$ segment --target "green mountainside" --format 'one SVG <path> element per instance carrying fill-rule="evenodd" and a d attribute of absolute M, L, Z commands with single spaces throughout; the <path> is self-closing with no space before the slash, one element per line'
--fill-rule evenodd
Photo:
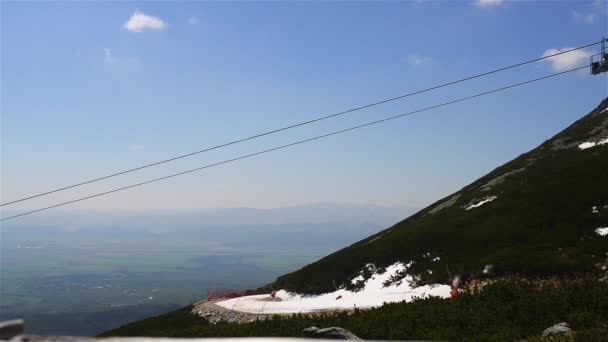
<path fill-rule="evenodd" d="M 420 283 L 449 282 L 448 270 L 469 279 L 500 277 L 479 291 L 465 291 L 458 300 L 431 298 L 387 304 L 377 308 L 308 316 L 297 314 L 242 324 L 232 323 L 212 324 L 190 313 L 190 307 L 129 324 L 105 333 L 100 336 L 242 337 L 263 336 L 301 337 L 303 328 L 341 326 L 366 339 L 498 341 L 513 340 L 541 341 L 540 334 L 547 327 L 560 322 L 570 322 L 574 335 L 565 336 L 567 341 L 608 341 L 608 235 L 602 236 L 595 230 L 608 226 L 608 97 L 593 111 L 535 149 L 498 168 L 459 191 L 435 203 L 393 226 L 292 273 L 280 277 L 270 287 L 308 293 L 317 293 L 335 290 L 333 282 L 352 288 L 350 280 L 372 263 L 380 269 L 397 261 L 414 262 L 407 271 Z M 491 272 L 482 272 L 487 265 L 493 265 Z"/>
<path fill-rule="evenodd" d="M 608 137 L 608 97 L 594 110 L 543 144 L 498 168 L 459 191 L 435 203 L 389 228 L 330 255 L 295 272 L 279 277 L 272 286 L 302 293 L 320 293 L 334 290 L 333 282 L 350 287 L 350 279 L 358 275 L 368 262 L 384 268 L 397 261 L 414 262 L 407 272 L 421 283 L 438 282 L 446 283 L 449 279 L 447 270 L 471 278 L 487 276 L 482 271 L 486 265 L 493 265 L 493 275 L 547 276 L 551 275 L 572 276 L 597 271 L 606 266 L 608 247 L 608 236 L 600 236 L 595 229 L 608 226 L 608 144 L 597 144 Z M 596 142 L 596 146 L 584 149 L 578 147 L 585 142 Z"/>

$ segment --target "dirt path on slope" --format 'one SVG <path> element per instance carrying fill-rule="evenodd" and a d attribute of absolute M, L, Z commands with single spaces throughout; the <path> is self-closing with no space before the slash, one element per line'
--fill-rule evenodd
<path fill-rule="evenodd" d="M 209 301 L 205 300 L 194 304 L 194 306 L 191 313 L 207 319 L 210 323 L 215 324 L 219 322 L 236 323 L 244 323 L 253 322 L 257 320 L 264 320 L 276 315 L 285 316 L 290 316 L 296 313 L 251 313 L 238 311 L 225 308 L 215 304 L 223 300 L 219 300 Z M 352 312 L 352 309 L 329 309 L 325 310 L 319 310 L 312 312 L 301 312 L 305 315 L 318 315 L 326 313 L 345 312 Z"/>

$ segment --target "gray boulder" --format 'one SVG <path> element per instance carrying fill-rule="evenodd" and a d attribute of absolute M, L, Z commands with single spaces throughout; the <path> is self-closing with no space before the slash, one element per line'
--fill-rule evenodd
<path fill-rule="evenodd" d="M 303 334 L 305 337 L 312 338 L 332 339 L 353 340 L 361 340 L 361 339 L 349 331 L 345 329 L 338 327 L 332 327 L 321 329 L 314 327 L 310 327 L 303 330 Z"/>
<path fill-rule="evenodd" d="M 544 330 L 542 334 L 542 337 L 547 337 L 551 335 L 564 334 L 568 334 L 572 331 L 568 323 L 564 322 L 555 325 Z"/>

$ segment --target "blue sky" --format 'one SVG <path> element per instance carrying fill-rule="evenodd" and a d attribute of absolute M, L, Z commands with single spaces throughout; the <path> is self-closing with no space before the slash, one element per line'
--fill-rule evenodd
<path fill-rule="evenodd" d="M 339 2 L 91 2 L 2 2 L 2 200 L 6 201 L 217 144 L 536 57 L 551 49 L 561 49 L 598 41 L 607 31 L 606 5 L 599 1 L 485 1 Z M 591 77 L 583 71 L 369 128 L 74 205 L 69 209 L 122 210 L 172 210 L 227 207 L 278 207 L 317 202 L 345 202 L 411 207 L 422 207 L 462 187 L 501 164 L 534 147 L 595 107 L 607 95 L 606 75 Z M 16 205 L 10 209 L 34 208 L 191 168 L 464 96 L 551 73 L 571 65 L 586 64 L 588 51 L 563 59 L 540 63 L 290 131 L 138 173 Z"/>

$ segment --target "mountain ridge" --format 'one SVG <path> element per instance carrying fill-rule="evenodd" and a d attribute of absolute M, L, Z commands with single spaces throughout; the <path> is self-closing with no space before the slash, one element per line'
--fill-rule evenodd
<path fill-rule="evenodd" d="M 411 216 L 384 230 L 330 255 L 297 271 L 279 277 L 271 286 L 301 293 L 320 293 L 334 290 L 334 282 L 346 288 L 352 287 L 349 280 L 359 275 L 367 263 L 383 268 L 396 261 L 413 262 L 407 273 L 413 275 L 419 284 L 450 281 L 449 270 L 467 277 L 484 277 L 483 268 L 492 264 L 496 275 L 571 275 L 596 271 L 607 264 L 608 239 L 596 235 L 594 229 L 608 223 L 608 144 L 600 144 L 608 137 L 608 98 L 605 98 L 595 109 L 535 148 L 498 167 L 460 190 L 435 202 Z M 585 143 L 594 147 L 583 148 Z"/>

